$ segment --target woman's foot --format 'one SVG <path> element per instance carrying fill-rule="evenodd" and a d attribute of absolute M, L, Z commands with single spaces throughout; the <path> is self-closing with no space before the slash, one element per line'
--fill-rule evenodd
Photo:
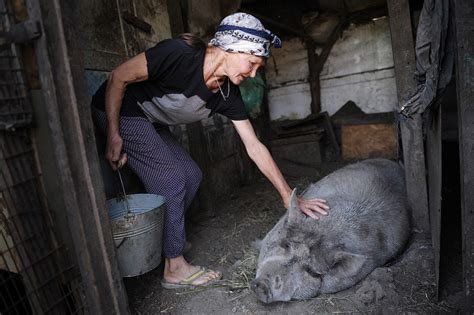
<path fill-rule="evenodd" d="M 191 265 L 185 260 L 183 256 L 180 256 L 175 258 L 166 258 L 165 263 L 164 274 L 162 284 L 164 288 L 175 288 L 199 286 L 205 286 L 216 280 L 220 279 L 222 275 L 218 272 L 210 270 L 206 270 L 200 267 Z"/>

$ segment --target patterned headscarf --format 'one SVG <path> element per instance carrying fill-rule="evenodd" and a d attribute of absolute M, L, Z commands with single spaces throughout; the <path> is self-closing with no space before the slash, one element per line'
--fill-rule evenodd
<path fill-rule="evenodd" d="M 233 52 L 246 53 L 258 56 L 266 57 L 270 57 L 270 46 L 272 45 L 276 48 L 281 48 L 281 40 L 275 35 L 265 28 L 259 20 L 253 16 L 248 14 L 238 12 L 224 18 L 218 27 L 214 36 L 210 41 L 210 44 L 229 52 Z"/>

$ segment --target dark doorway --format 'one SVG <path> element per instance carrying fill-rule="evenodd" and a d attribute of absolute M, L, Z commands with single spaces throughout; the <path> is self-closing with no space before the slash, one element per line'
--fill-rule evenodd
<path fill-rule="evenodd" d="M 458 119 L 455 80 L 452 81 L 447 88 L 442 107 L 442 202 L 440 263 L 439 296 L 440 300 L 452 300 L 456 296 L 462 294 L 462 234 L 460 192 L 460 165 L 458 131 Z"/>

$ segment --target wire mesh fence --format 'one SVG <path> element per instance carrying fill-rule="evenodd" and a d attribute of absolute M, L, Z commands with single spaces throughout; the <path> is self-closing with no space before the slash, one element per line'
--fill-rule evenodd
<path fill-rule="evenodd" d="M 16 47 L 8 42 L 5 35 L 11 26 L 9 13 L 6 5 L 5 0 L 0 0 L 0 34 L 3 34 L 0 49 L 0 130 L 7 130 L 28 125 L 32 122 L 32 109 L 27 94 L 27 90 L 24 82 L 22 78 L 22 69 L 18 57 L 18 51 Z"/>
<path fill-rule="evenodd" d="M 41 183 L 41 175 L 38 171 L 30 126 L 32 121 L 32 111 L 21 65 L 15 45 L 3 42 L 0 46 L 0 314 L 73 314 L 86 312 L 81 278 L 77 265 L 65 258 L 66 248 L 57 241 Z M 4 34 L 8 29 L 11 17 L 4 0 L 0 0 L 0 34 Z"/>

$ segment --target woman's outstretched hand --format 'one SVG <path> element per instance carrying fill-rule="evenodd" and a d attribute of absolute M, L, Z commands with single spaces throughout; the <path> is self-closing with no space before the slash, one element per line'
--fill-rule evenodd
<path fill-rule="evenodd" d="M 308 216 L 316 220 L 318 220 L 320 215 L 324 215 L 324 216 L 328 214 L 327 210 L 331 209 L 330 208 L 327 204 L 326 200 L 315 198 L 317 199 L 312 199 L 308 200 L 298 197 L 298 205 L 301 211 L 307 215 Z M 317 213 L 318 215 L 315 214 Z"/>
<path fill-rule="evenodd" d="M 127 157 L 126 153 L 122 153 L 123 141 L 122 137 L 118 134 L 113 136 L 108 137 L 107 142 L 106 149 L 106 153 L 105 157 L 108 161 L 113 170 L 116 170 L 124 166 L 127 161 Z"/>

